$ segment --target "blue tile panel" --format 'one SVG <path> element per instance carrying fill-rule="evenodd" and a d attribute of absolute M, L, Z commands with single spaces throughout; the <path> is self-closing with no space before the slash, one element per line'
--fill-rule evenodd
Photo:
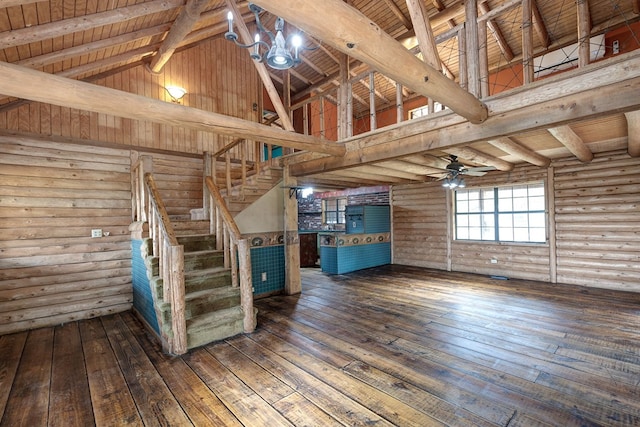
<path fill-rule="evenodd" d="M 389 242 L 370 244 L 351 246 L 341 246 L 337 247 L 321 246 L 321 265 L 322 271 L 332 274 L 342 274 L 367 268 L 389 264 L 391 261 L 391 246 Z"/>
<path fill-rule="evenodd" d="M 133 294 L 133 306 L 143 317 L 150 326 L 160 335 L 160 332 L 155 311 L 151 289 L 147 275 L 147 270 L 141 254 L 141 250 L 142 240 L 131 240 L 132 250 L 132 272 Z"/>
<path fill-rule="evenodd" d="M 285 266 L 284 245 L 272 245 L 274 246 L 252 247 L 251 251 L 252 281 L 254 289 L 254 295 L 280 291 L 284 290 L 285 284 Z M 267 281 L 262 281 L 262 273 L 266 273 Z"/>
<path fill-rule="evenodd" d="M 357 206 L 347 206 L 345 215 L 346 223 L 346 230 L 347 234 L 360 233 L 377 233 L 390 231 L 390 207 L 387 205 L 378 205 Z"/>

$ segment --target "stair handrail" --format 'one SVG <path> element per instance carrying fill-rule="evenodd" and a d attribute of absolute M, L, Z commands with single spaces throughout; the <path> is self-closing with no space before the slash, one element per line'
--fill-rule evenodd
<path fill-rule="evenodd" d="M 250 333 L 255 330 L 256 324 L 253 312 L 253 292 L 250 247 L 247 239 L 243 237 L 219 190 L 215 184 L 211 176 L 205 176 L 205 186 L 209 192 L 211 203 L 210 219 L 212 226 L 216 223 L 216 240 L 220 240 L 219 230 L 223 231 L 224 252 L 225 266 L 231 268 L 232 276 L 232 286 L 240 286 L 241 304 L 243 312 L 243 328 L 245 333 Z M 238 282 L 238 272 L 239 274 L 239 285 Z"/>
<path fill-rule="evenodd" d="M 163 283 L 163 299 L 170 304 L 171 316 L 171 336 L 167 337 L 168 351 L 174 354 L 184 354 L 187 350 L 187 338 L 185 308 L 184 254 L 184 246 L 179 244 L 178 240 L 152 174 L 148 171 L 144 176 L 148 199 L 146 204 L 147 210 L 147 218 L 149 225 L 149 234 L 153 244 L 153 255 L 158 257 L 159 263 L 158 270 Z"/>

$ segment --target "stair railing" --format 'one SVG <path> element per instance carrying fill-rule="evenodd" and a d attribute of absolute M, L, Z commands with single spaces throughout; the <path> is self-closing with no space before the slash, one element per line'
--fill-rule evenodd
<path fill-rule="evenodd" d="M 163 283 L 163 299 L 170 304 L 171 316 L 171 336 L 165 337 L 168 346 L 167 351 L 173 354 L 183 354 L 187 352 L 187 337 L 185 311 L 184 251 L 184 246 L 179 244 L 165 207 L 158 190 L 154 179 L 151 173 L 147 172 L 144 176 L 145 187 L 147 199 L 144 204 L 147 209 L 146 216 L 149 226 L 149 235 L 153 243 L 153 255 L 158 257 L 159 263 L 159 273 Z"/>
<path fill-rule="evenodd" d="M 135 222 L 147 222 L 147 206 L 145 205 L 147 198 L 145 192 L 145 188 L 144 177 L 146 173 L 152 172 L 153 164 L 152 156 L 143 155 L 140 156 L 132 167 L 132 171 L 131 175 L 132 179 L 132 191 L 133 195 L 132 200 L 132 220 Z"/>
<path fill-rule="evenodd" d="M 243 321 L 243 327 L 245 334 L 255 331 L 256 324 L 253 312 L 253 289 L 252 280 L 250 246 L 247 239 L 242 237 L 238 227 L 228 209 L 224 200 L 211 176 L 206 176 L 205 181 L 205 186 L 208 191 L 211 200 L 210 221 L 211 227 L 215 228 L 216 240 L 224 242 L 223 249 L 225 266 L 231 269 L 232 281 L 232 287 L 240 286 L 241 305 L 244 314 Z"/>

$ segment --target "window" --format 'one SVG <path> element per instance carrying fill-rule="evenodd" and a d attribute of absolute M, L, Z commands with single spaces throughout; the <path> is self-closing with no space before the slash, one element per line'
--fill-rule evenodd
<path fill-rule="evenodd" d="M 542 243 L 546 242 L 546 221 L 544 183 L 481 189 L 459 190 L 455 192 L 455 228 L 457 240 L 473 240 L 515 242 L 527 242 Z"/>
<path fill-rule="evenodd" d="M 425 116 L 428 114 L 428 105 L 424 105 L 426 106 L 419 107 L 411 110 L 409 110 L 409 119 L 413 119 Z M 434 102 L 434 112 L 436 112 L 443 111 L 446 107 L 440 103 L 438 102 Z"/>
<path fill-rule="evenodd" d="M 323 199 L 322 204 L 323 220 L 323 224 L 345 224 L 345 213 L 347 202 L 347 198 L 337 198 L 335 199 Z"/>

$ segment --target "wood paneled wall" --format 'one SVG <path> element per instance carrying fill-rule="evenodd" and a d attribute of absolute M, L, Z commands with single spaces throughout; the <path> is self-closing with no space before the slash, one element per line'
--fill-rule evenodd
<path fill-rule="evenodd" d="M 553 162 L 551 168 L 519 167 L 508 173 L 493 172 L 481 178 L 475 177 L 467 179 L 467 186 L 477 187 L 515 184 L 551 180 L 553 194 L 548 195 L 550 217 L 549 232 L 549 244 L 517 244 L 455 241 L 448 230 L 447 217 L 451 216 L 452 206 L 439 183 L 392 187 L 393 235 L 393 263 L 457 271 L 634 291 L 640 291 L 640 197 L 640 160 L 629 156 L 624 152 L 599 154 L 591 163 L 582 163 L 574 159 Z M 498 260 L 497 264 L 490 263 L 492 258 Z"/>
<path fill-rule="evenodd" d="M 221 37 L 206 42 L 175 54 L 159 74 L 153 74 L 142 65 L 96 80 L 95 84 L 152 98 L 172 102 L 164 87 L 168 85 L 177 85 L 185 88 L 188 92 L 182 100 L 183 105 L 242 118 L 253 121 L 261 120 L 261 85 L 254 66 L 246 50 L 238 48 Z M 0 128 L 11 130 L 113 143 L 144 149 L 158 149 L 198 154 L 205 151 L 216 152 L 232 139 L 228 137 L 219 137 L 210 133 L 127 119 L 62 107 L 32 102 L 0 113 Z M 255 144 L 246 144 L 248 159 L 253 160 L 255 156 Z M 239 146 L 232 151 L 232 157 L 239 158 Z"/>
<path fill-rule="evenodd" d="M 557 281 L 562 282 L 625 290 L 640 291 L 640 159 L 630 157 L 625 153 L 620 152 L 597 156 L 588 166 L 576 160 L 554 163 L 555 210 L 557 253 Z"/>
<path fill-rule="evenodd" d="M 131 196 L 130 151 L 61 143 L 31 138 L 0 136 L 0 334 L 108 314 L 129 309 L 132 301 L 130 237 L 128 227 L 131 221 Z M 91 238 L 91 229 L 101 229 L 110 235 L 99 238 Z"/>

